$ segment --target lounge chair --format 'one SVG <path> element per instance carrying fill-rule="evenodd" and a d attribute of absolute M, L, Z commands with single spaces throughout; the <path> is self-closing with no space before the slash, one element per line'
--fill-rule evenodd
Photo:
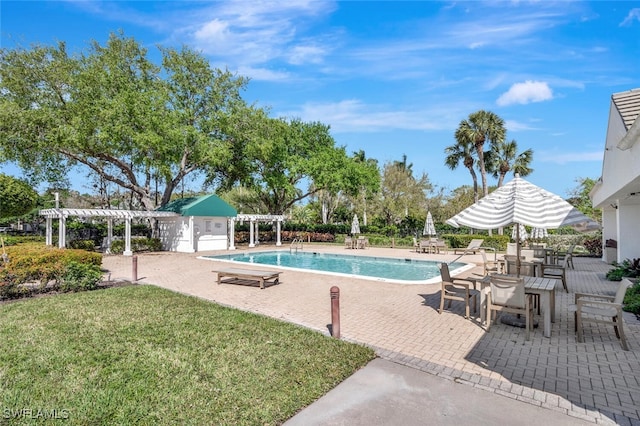
<path fill-rule="evenodd" d="M 620 283 L 616 292 L 615 296 L 608 296 L 593 294 L 575 293 L 575 305 L 569 306 L 569 312 L 574 311 L 575 323 L 575 327 L 577 334 L 577 342 L 584 342 L 583 329 L 583 321 L 612 325 L 617 338 L 620 339 L 623 350 L 627 351 L 629 350 L 623 328 L 622 303 L 627 290 L 632 284 L 629 280 L 623 279 Z"/>
<path fill-rule="evenodd" d="M 484 240 L 482 239 L 472 239 L 471 241 L 466 248 L 462 249 L 454 249 L 454 254 L 458 254 L 458 250 L 462 250 L 463 255 L 471 253 L 476 254 L 480 249 Z"/>
<path fill-rule="evenodd" d="M 474 313 L 477 309 L 477 297 L 480 293 L 475 288 L 475 280 L 462 278 L 452 278 L 450 275 L 448 266 L 445 262 L 440 265 L 441 280 L 442 278 L 441 289 L 441 298 L 439 312 L 440 315 L 444 308 L 445 299 L 448 300 L 448 308 L 451 308 L 451 300 L 461 301 L 465 302 L 465 318 L 470 319 L 470 299 L 473 299 Z"/>

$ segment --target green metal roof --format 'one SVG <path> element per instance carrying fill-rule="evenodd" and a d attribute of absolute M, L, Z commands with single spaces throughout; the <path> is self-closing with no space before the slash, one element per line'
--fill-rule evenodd
<path fill-rule="evenodd" d="M 155 210 L 158 211 L 169 211 L 181 214 L 183 216 L 201 216 L 224 217 L 233 217 L 237 216 L 237 210 L 220 198 L 214 194 L 197 197 L 192 197 L 177 199 Z"/>

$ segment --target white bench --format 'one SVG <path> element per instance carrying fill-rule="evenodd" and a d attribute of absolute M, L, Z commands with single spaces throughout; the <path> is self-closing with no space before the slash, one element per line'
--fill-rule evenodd
<path fill-rule="evenodd" d="M 265 289 L 265 283 L 278 284 L 280 272 L 256 270 L 237 268 L 229 268 L 218 271 L 218 284 L 225 283 L 240 284 L 244 284 L 246 285 L 258 282 L 261 289 Z M 224 281 L 223 278 L 227 278 Z"/>

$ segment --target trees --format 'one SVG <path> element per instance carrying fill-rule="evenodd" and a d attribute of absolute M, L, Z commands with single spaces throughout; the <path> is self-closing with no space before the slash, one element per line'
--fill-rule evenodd
<path fill-rule="evenodd" d="M 484 196 L 488 195 L 488 187 L 486 177 L 486 171 L 484 155 L 485 147 L 485 142 L 496 143 L 504 141 L 506 132 L 503 119 L 491 111 L 480 110 L 476 112 L 471 113 L 467 119 L 461 121 L 458 128 L 455 133 L 456 143 L 464 146 L 472 143 L 475 150 L 478 165 L 480 169 L 483 193 Z"/>
<path fill-rule="evenodd" d="M 468 169 L 473 181 L 474 201 L 478 201 L 479 197 L 478 190 L 478 182 L 477 175 L 475 171 L 475 167 L 476 161 L 474 157 L 475 147 L 473 143 L 465 137 L 461 129 L 457 129 L 455 138 L 457 143 L 446 148 L 445 149 L 446 158 L 445 159 L 445 163 L 451 170 L 455 170 L 459 165 L 461 163 Z"/>
<path fill-rule="evenodd" d="M 595 185 L 597 181 L 591 178 L 577 178 L 576 181 L 578 185 L 570 191 L 570 197 L 566 200 L 583 213 L 599 223 L 602 223 L 602 210 L 594 208 L 589 194 Z"/>
<path fill-rule="evenodd" d="M 226 188 L 236 185 L 244 186 L 252 191 L 266 209 L 265 213 L 282 214 L 298 202 L 310 196 L 325 191 L 333 195 L 343 190 L 348 195 L 356 195 L 363 186 L 375 189 L 377 180 L 366 163 L 359 163 L 346 155 L 344 148 L 336 146 L 329 132 L 329 127 L 319 122 L 305 123 L 298 119 L 287 120 L 268 117 L 264 111 L 253 111 L 250 118 L 239 127 L 228 132 L 228 143 L 241 147 L 238 158 L 229 158 L 237 167 L 236 173 L 226 176 L 218 182 L 221 187 Z M 208 176 L 208 182 L 213 182 L 218 175 L 214 173 Z"/>
<path fill-rule="evenodd" d="M 30 211 L 35 207 L 38 200 L 38 193 L 26 182 L 0 173 L 0 218 L 4 218 L 24 215 Z"/>
<path fill-rule="evenodd" d="M 387 225 L 391 225 L 399 223 L 406 216 L 424 213 L 415 210 L 426 208 L 426 193 L 433 188 L 426 174 L 422 174 L 417 180 L 413 175 L 411 171 L 411 167 L 406 167 L 406 157 L 404 162 L 400 162 L 386 163 L 382 171 L 382 175 L 380 195 L 377 201 L 377 211 Z"/>
<path fill-rule="evenodd" d="M 498 178 L 498 187 L 502 186 L 505 176 L 510 170 L 524 177 L 528 175 L 534 170 L 530 167 L 533 157 L 533 150 L 528 149 L 519 154 L 517 151 L 517 143 L 514 139 L 509 142 L 502 142 L 498 141 L 493 143 L 490 150 L 487 154 L 486 158 L 487 171 L 492 173 L 493 177 Z"/>
<path fill-rule="evenodd" d="M 120 34 L 112 34 L 104 47 L 93 41 L 88 53 L 74 57 L 68 55 L 63 42 L 56 47 L 37 46 L 31 49 L 0 50 L 0 161 L 16 161 L 32 178 L 58 182 L 64 179 L 66 170 L 75 165 L 82 165 L 104 179 L 132 192 L 146 209 L 153 209 L 155 204 L 151 196 L 151 182 L 160 180 L 164 188 L 160 204 L 168 202 L 174 190 L 187 175 L 205 170 L 222 169 L 229 155 L 224 133 L 233 121 L 230 117 L 246 108 L 239 92 L 246 85 L 247 79 L 211 67 L 205 58 L 186 48 L 179 50 L 160 48 L 163 66 L 159 67 L 149 61 L 146 50 L 134 40 Z"/>

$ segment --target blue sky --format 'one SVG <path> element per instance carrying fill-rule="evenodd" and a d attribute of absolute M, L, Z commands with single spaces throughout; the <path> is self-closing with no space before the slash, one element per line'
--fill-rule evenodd
<path fill-rule="evenodd" d="M 269 108 L 272 115 L 330 124 L 333 138 L 350 152 L 361 150 L 382 164 L 407 157 L 416 173 L 426 172 L 434 184 L 447 190 L 471 183 L 469 172 L 461 166 L 453 172 L 444 165 L 444 148 L 455 143 L 454 132 L 460 121 L 479 109 L 491 110 L 506 120 L 507 138 L 516 140 L 520 151 L 531 148 L 534 152 L 530 181 L 566 198 L 580 177 L 599 178 L 612 94 L 640 87 L 640 2 L 520 1 L 505 2 L 365 1 L 135 1 L 1 1 L 0 6 L 2 48 L 66 41 L 70 51 L 80 52 L 93 40 L 103 43 L 112 31 L 122 30 L 156 54 L 156 46 L 188 46 L 202 52 L 216 67 L 227 68 L 251 79 L 243 98 Z M 87 192 L 78 179 L 75 188 Z"/>

